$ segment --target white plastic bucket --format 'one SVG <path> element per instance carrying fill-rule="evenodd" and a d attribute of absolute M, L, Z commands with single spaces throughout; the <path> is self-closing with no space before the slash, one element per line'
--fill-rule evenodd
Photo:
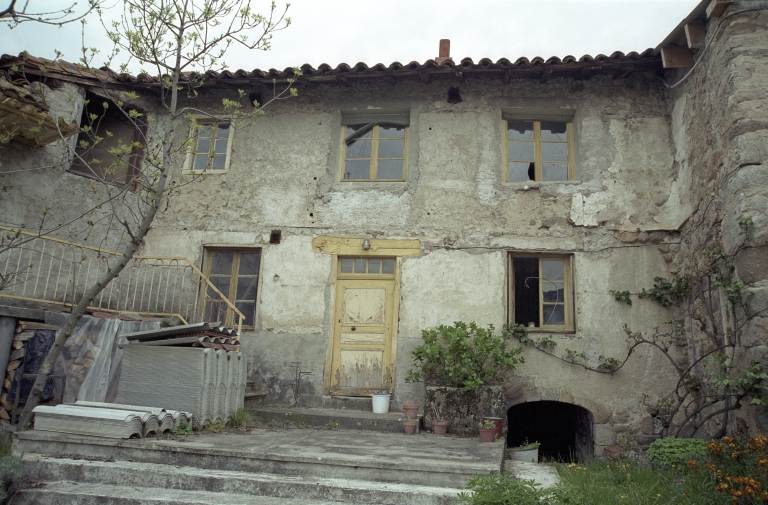
<path fill-rule="evenodd" d="M 374 393 L 372 396 L 372 405 L 373 413 L 382 414 L 387 414 L 389 410 L 390 398 L 391 395 L 388 393 Z"/>

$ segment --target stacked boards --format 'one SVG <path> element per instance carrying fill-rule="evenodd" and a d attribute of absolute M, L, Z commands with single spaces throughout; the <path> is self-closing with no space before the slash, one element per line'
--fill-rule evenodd
<path fill-rule="evenodd" d="M 191 413 L 133 405 L 123 405 L 95 402 L 78 402 L 74 404 L 63 404 L 55 406 L 38 406 L 33 411 L 35 415 L 34 429 L 36 430 L 120 439 L 143 438 L 150 434 L 159 434 L 172 431 L 183 423 L 191 423 Z"/>
<path fill-rule="evenodd" d="M 118 388 L 117 403 L 161 407 L 192 413 L 194 426 L 213 422 L 226 421 L 230 416 L 243 407 L 245 387 L 247 377 L 246 360 L 241 353 L 222 349 L 190 347 L 141 345 L 124 345 L 122 371 Z"/>

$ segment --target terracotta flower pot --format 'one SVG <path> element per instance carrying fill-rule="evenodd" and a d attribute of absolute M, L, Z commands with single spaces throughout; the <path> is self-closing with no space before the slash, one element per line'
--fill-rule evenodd
<path fill-rule="evenodd" d="M 480 442 L 494 442 L 496 439 L 496 428 L 483 428 L 479 428 L 480 438 Z"/>
<path fill-rule="evenodd" d="M 403 403 L 402 406 L 404 417 L 410 419 L 417 419 L 418 412 L 420 405 L 418 404 L 413 404 Z"/>
<path fill-rule="evenodd" d="M 480 417 L 480 423 L 481 423 L 487 420 L 494 422 L 495 438 L 499 439 L 503 438 L 503 425 L 504 419 L 500 417 Z"/>
<path fill-rule="evenodd" d="M 441 421 L 433 420 L 432 425 L 433 431 L 435 435 L 446 435 L 447 431 L 450 421 L 446 420 Z"/>
<path fill-rule="evenodd" d="M 416 427 L 416 423 L 414 422 L 404 422 L 403 427 L 404 425 L 404 430 L 406 434 L 413 434 L 415 431 Z"/>

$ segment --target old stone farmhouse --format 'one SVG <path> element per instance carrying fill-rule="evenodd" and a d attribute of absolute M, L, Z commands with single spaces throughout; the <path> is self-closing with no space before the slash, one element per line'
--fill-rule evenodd
<path fill-rule="evenodd" d="M 643 299 L 630 306 L 617 301 L 611 291 L 640 292 L 655 280 L 698 271 L 702 250 L 717 245 L 734 256 L 735 275 L 751 290 L 754 316 L 743 329 L 737 360 L 765 360 L 768 288 L 768 26 L 768 2 L 705 0 L 656 48 L 638 53 L 490 61 L 453 58 L 443 41 L 438 58 L 424 62 L 302 67 L 296 97 L 268 104 L 257 122 L 237 129 L 225 119 L 199 119 L 209 127 L 191 133 L 187 122 L 173 124 L 180 143 L 191 135 L 193 148 L 175 157 L 173 177 L 195 179 L 175 193 L 151 229 L 140 254 L 148 258 L 185 258 L 244 314 L 242 348 L 248 359 L 248 377 L 266 404 L 343 407 L 345 403 L 380 391 L 392 392 L 394 405 L 423 401 L 424 384 L 403 381 L 422 330 L 461 320 L 501 328 L 507 323 L 525 324 L 532 338 L 551 336 L 561 353 L 568 349 L 596 367 L 602 357 L 624 357 L 627 347 L 624 326 L 648 333 L 680 314 Z M 0 124 L 17 126 L 14 140 L 2 146 L 0 225 L 110 250 L 116 247 L 101 209 L 63 227 L 99 201 L 99 177 L 117 186 L 130 183 L 132 170 L 141 170 L 141 154 L 134 153 L 121 171 L 105 174 L 86 173 L 67 156 L 82 117 L 112 93 L 138 92 L 135 106 L 162 118 L 162 108 L 153 97 L 154 80 L 106 71 L 89 71 L 64 63 L 4 55 L 0 61 L 3 101 Z M 568 447 L 598 454 L 624 432 L 647 442 L 660 433 L 653 407 L 673 389 L 677 378 L 664 355 L 646 346 L 614 374 L 600 374 L 529 349 L 525 361 L 506 382 L 508 412 L 522 431 L 545 425 L 564 436 Z M 240 89 L 261 102 L 295 75 L 290 70 L 240 70 L 207 74 L 194 105 L 223 115 L 222 99 Z M 70 303 L 37 294 L 23 293 L 19 282 L 0 291 L 1 304 Z M 186 320 L 219 319 L 224 301 L 196 304 Z M 95 309 L 159 314 L 170 311 L 160 302 L 126 310 L 102 300 Z M 106 117 L 118 138 L 131 143 L 136 131 L 117 117 Z M 47 104 L 23 92 L 22 79 L 42 82 Z M 757 411 L 742 408 L 737 422 L 768 428 Z M 672 354 L 682 364 L 698 351 L 681 344 Z M 722 298 L 723 325 L 741 324 L 729 315 Z M 747 237 L 739 223 L 748 217 L 754 223 Z M 38 279 L 53 275 L 47 267 L 33 269 Z M 305 373 L 296 392 L 296 363 Z"/>

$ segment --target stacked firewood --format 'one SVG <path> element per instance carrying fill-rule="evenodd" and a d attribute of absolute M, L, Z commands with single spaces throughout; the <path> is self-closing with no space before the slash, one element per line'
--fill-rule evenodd
<path fill-rule="evenodd" d="M 25 352 L 25 343 L 34 336 L 34 330 L 39 329 L 54 330 L 58 330 L 60 327 L 41 323 L 25 321 L 19 321 L 16 328 L 16 332 L 13 339 L 4 381 L 3 382 L 2 393 L 0 393 L 0 423 L 5 424 L 9 423 L 13 412 L 14 402 L 9 400 L 9 394 L 16 374 L 21 372 L 21 367 Z"/>

